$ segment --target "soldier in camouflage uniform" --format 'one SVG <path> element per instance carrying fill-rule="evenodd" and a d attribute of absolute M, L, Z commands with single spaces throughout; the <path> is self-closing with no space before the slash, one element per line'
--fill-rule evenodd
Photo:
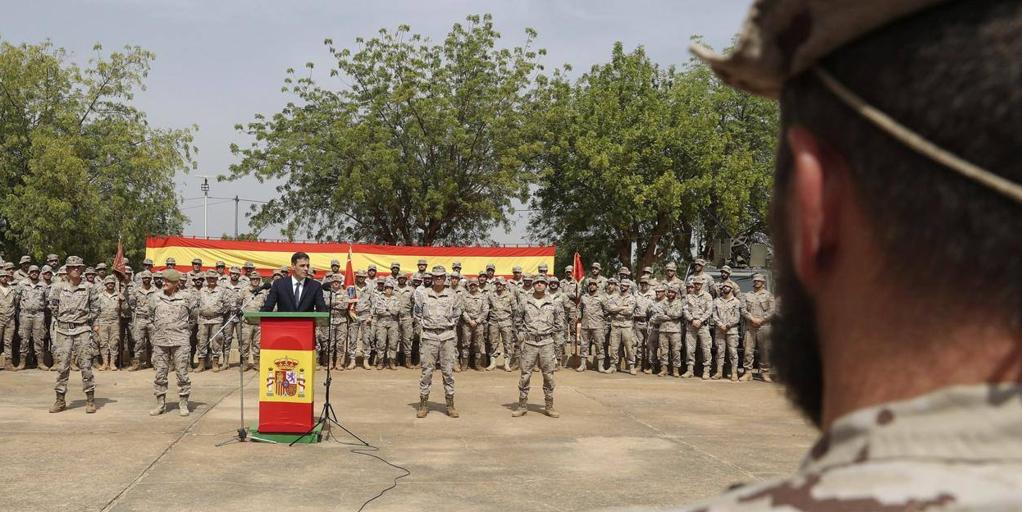
<path fill-rule="evenodd" d="M 514 343 L 512 317 L 517 309 L 515 301 L 515 295 L 509 290 L 504 278 L 498 276 L 495 281 L 495 291 L 488 295 L 488 315 L 489 338 L 492 345 L 491 364 L 502 352 L 504 357 L 503 368 L 508 372 L 512 371 L 512 361 L 515 356 L 516 347 Z"/>
<path fill-rule="evenodd" d="M 651 373 L 653 353 L 649 345 L 649 312 L 655 298 L 654 292 L 650 287 L 648 277 L 642 276 L 639 283 L 639 290 L 635 295 L 636 306 L 633 319 L 634 327 L 636 362 L 636 367 L 646 373 Z"/>
<path fill-rule="evenodd" d="M 17 369 L 24 369 L 28 358 L 29 346 L 33 347 L 37 368 L 44 370 L 50 369 L 45 364 L 45 348 L 46 326 L 45 322 L 48 288 L 45 282 L 39 279 L 40 271 L 36 265 L 30 265 L 28 274 L 29 278 L 21 282 L 19 302 L 19 333 L 21 341 L 19 363 Z"/>
<path fill-rule="evenodd" d="M 486 322 L 489 312 L 489 303 L 488 296 L 479 290 L 479 283 L 477 279 L 470 279 L 468 283 L 468 292 L 461 295 L 462 305 L 461 328 L 463 347 L 462 358 L 467 366 L 470 355 L 469 351 L 475 350 L 475 360 L 474 369 L 482 372 L 484 368 L 483 361 L 487 353 L 484 335 L 486 328 Z"/>
<path fill-rule="evenodd" d="M 603 347 L 606 328 L 606 309 L 605 298 L 599 291 L 599 281 L 595 279 L 586 280 L 587 293 L 581 297 L 580 310 L 581 337 L 580 342 L 580 364 L 576 371 L 582 372 L 586 370 L 587 360 L 590 346 L 595 346 L 594 370 L 603 371 L 605 360 Z"/>
<path fill-rule="evenodd" d="M 259 318 L 243 319 L 241 326 L 241 334 L 238 345 L 240 357 L 240 362 L 243 366 L 245 371 L 259 369 L 260 340 L 261 332 Z M 254 270 L 248 274 L 249 285 L 242 294 L 243 312 L 258 312 L 264 304 L 269 293 L 268 289 L 262 289 L 263 281 L 262 276 Z M 251 353 L 251 362 L 249 358 Z"/>
<path fill-rule="evenodd" d="M 148 413 L 153 416 L 163 414 L 166 409 L 166 394 L 168 390 L 168 374 L 172 364 L 176 373 L 179 398 L 179 416 L 189 416 L 190 379 L 188 375 L 190 367 L 190 342 L 189 321 L 197 304 L 192 296 L 179 293 L 178 286 L 182 281 L 182 275 L 175 270 L 165 271 L 165 285 L 163 290 L 148 296 L 148 317 L 152 318 L 154 334 L 153 340 L 154 391 L 158 405 Z"/>
<path fill-rule="evenodd" d="M 139 273 L 141 285 L 133 288 L 128 300 L 128 305 L 132 312 L 131 330 L 134 343 L 132 362 L 129 371 L 136 371 L 140 369 L 140 363 L 146 360 L 144 356 L 147 346 L 151 344 L 153 332 L 148 306 L 149 296 L 157 292 L 157 287 L 152 284 L 154 277 L 147 271 Z"/>
<path fill-rule="evenodd" d="M 443 376 L 445 395 L 448 415 L 455 418 L 459 416 L 454 403 L 454 378 L 453 365 L 456 354 L 456 339 L 455 330 L 458 320 L 461 316 L 461 303 L 453 292 L 446 288 L 446 270 L 441 266 L 436 266 L 432 269 L 433 287 L 416 296 L 414 312 L 420 323 L 422 330 L 420 345 L 420 358 L 422 369 L 420 384 L 420 400 L 416 416 L 423 419 L 428 413 L 428 402 L 434 369 L 439 366 Z"/>
<path fill-rule="evenodd" d="M 24 280 L 28 279 L 29 269 L 32 265 L 31 257 L 27 255 L 23 255 L 19 261 L 19 268 L 14 271 L 10 284 L 19 286 Z"/>
<path fill-rule="evenodd" d="M 564 298 L 565 322 L 565 343 L 570 346 L 566 350 L 561 365 L 566 366 L 572 350 L 570 347 L 577 347 L 578 343 L 578 332 L 577 327 L 579 316 L 579 308 L 578 304 L 582 293 L 582 288 L 579 283 L 574 280 L 573 273 L 574 269 L 572 265 L 565 266 L 565 277 L 560 280 L 560 288 Z"/>
<path fill-rule="evenodd" d="M 371 369 L 370 360 L 373 352 L 375 336 L 372 332 L 372 302 L 375 290 L 368 285 L 365 272 L 360 270 L 356 274 L 356 303 L 354 308 L 357 319 L 355 325 L 357 329 L 357 334 L 352 344 L 359 344 L 363 359 L 362 367 L 367 370 Z"/>
<path fill-rule="evenodd" d="M 3 366 L 6 371 L 16 370 L 12 363 L 12 353 L 14 336 L 16 328 L 16 316 L 19 299 L 19 290 L 10 284 L 13 274 L 10 270 L 2 270 L 0 274 L 0 344 L 2 344 L 3 358 Z"/>
<path fill-rule="evenodd" d="M 734 295 L 732 281 L 723 281 L 720 285 L 721 295 L 714 300 L 712 317 L 717 330 L 717 335 L 714 339 L 714 348 L 716 353 L 714 373 L 711 378 L 720 379 L 723 373 L 724 353 L 726 347 L 730 371 L 729 377 L 733 381 L 737 381 L 737 348 L 739 332 L 738 326 L 744 315 L 744 303 Z"/>
<path fill-rule="evenodd" d="M 737 299 L 742 300 L 742 291 L 738 284 L 731 278 L 732 270 L 730 266 L 725 265 L 720 268 L 720 283 L 717 284 L 718 290 L 725 282 L 731 285 L 732 293 Z"/>
<path fill-rule="evenodd" d="M 626 279 L 620 283 L 620 290 L 618 294 L 607 296 L 605 309 L 610 323 L 610 332 L 609 353 L 610 365 L 606 373 L 615 373 L 618 368 L 620 352 L 623 348 L 628 371 L 631 375 L 636 375 L 634 346 L 635 342 L 634 333 L 634 323 L 633 319 L 636 307 L 636 300 L 631 291 L 631 281 Z"/>
<path fill-rule="evenodd" d="M 208 358 L 212 360 L 212 369 L 215 373 L 220 371 L 220 360 L 223 343 L 223 335 L 216 335 L 224 324 L 225 316 L 234 306 L 233 298 L 224 289 L 217 286 L 219 278 L 215 271 L 211 270 L 206 273 L 206 286 L 201 289 L 197 295 L 197 303 L 198 345 L 197 350 L 199 362 L 197 373 L 205 372 L 205 364 Z"/>
<path fill-rule="evenodd" d="M 770 323 L 775 313 L 775 304 L 773 295 L 766 289 L 764 275 L 756 273 L 753 277 L 754 290 L 743 296 L 743 317 L 745 321 L 744 360 L 744 373 L 740 380 L 747 381 L 752 380 L 752 375 L 754 358 L 758 347 L 760 358 L 760 375 L 767 383 L 772 381 L 769 372 Z"/>
<path fill-rule="evenodd" d="M 116 357 L 120 341 L 120 318 L 122 312 L 128 310 L 128 304 L 121 292 L 116 289 L 118 279 L 111 275 L 103 279 L 104 290 L 97 294 L 96 299 L 99 305 L 99 312 L 95 321 L 95 325 L 101 362 L 97 369 L 101 371 L 108 370 L 116 370 Z"/>
<path fill-rule="evenodd" d="M 333 368 L 339 370 L 345 370 L 344 360 L 347 355 L 354 359 L 353 348 L 349 348 L 349 302 L 343 286 L 343 275 L 333 274 L 326 281 L 325 301 L 331 311 L 329 336 L 332 337 L 333 344 L 327 348 L 332 352 L 334 360 L 327 363 Z"/>
<path fill-rule="evenodd" d="M 413 338 L 415 332 L 412 312 L 414 287 L 408 284 L 409 274 L 401 273 L 396 277 L 397 285 L 394 293 L 400 297 L 401 308 L 398 321 L 400 330 L 400 351 L 403 355 L 405 368 L 409 369 L 413 368 L 412 358 Z"/>
<path fill-rule="evenodd" d="M 68 274 L 68 281 L 49 297 L 51 309 L 54 313 L 56 332 L 54 356 L 59 363 L 57 382 L 55 387 L 56 401 L 50 409 L 51 414 L 63 411 L 66 407 L 67 384 L 70 373 L 72 354 L 78 355 L 84 391 L 86 395 L 86 413 L 96 413 L 95 395 L 95 383 L 92 368 L 92 325 L 99 312 L 99 305 L 96 299 L 97 290 L 82 279 L 83 261 L 79 256 L 69 256 L 65 264 Z"/>
<path fill-rule="evenodd" d="M 523 270 L 521 266 L 514 266 L 512 270 L 512 278 L 508 281 L 507 285 L 510 291 L 514 291 L 516 289 L 521 287 L 523 283 L 522 279 L 523 275 Z"/>
<path fill-rule="evenodd" d="M 707 292 L 711 297 L 711 299 L 717 296 L 719 291 L 715 282 L 714 278 L 704 271 L 706 260 L 699 258 L 693 262 L 691 275 L 689 277 L 690 279 L 695 278 L 700 279 L 702 283 L 702 291 Z"/>
<path fill-rule="evenodd" d="M 561 415 L 554 409 L 554 393 L 555 385 L 554 378 L 557 356 L 554 351 L 554 335 L 563 330 L 563 305 L 552 300 L 546 293 L 547 277 L 540 274 L 533 279 L 534 292 L 523 299 L 525 303 L 522 307 L 522 317 L 523 333 L 518 405 L 512 413 L 513 418 L 522 416 L 527 413 L 528 396 L 533 369 L 538 364 L 542 372 L 545 403 L 544 414 L 555 419 Z"/>
<path fill-rule="evenodd" d="M 686 365 L 686 371 L 682 378 L 690 378 L 694 376 L 695 355 L 696 343 L 698 341 L 700 357 L 703 361 L 702 374 L 703 379 L 709 379 L 710 354 L 711 338 L 709 328 L 709 321 L 712 316 L 713 297 L 701 288 L 705 280 L 697 275 L 689 279 L 693 285 L 691 293 L 687 293 L 684 299 L 685 341 Z"/>
<path fill-rule="evenodd" d="M 219 286 L 223 288 L 233 304 L 233 306 L 227 314 L 228 318 L 240 309 L 246 287 L 246 283 L 241 280 L 241 270 L 236 266 L 232 266 L 229 270 L 228 274 L 219 278 Z M 222 369 L 229 369 L 230 352 L 233 340 L 241 338 L 241 318 L 239 316 L 225 328 L 223 336 L 224 344 L 222 350 L 224 355 L 222 363 Z"/>
<path fill-rule="evenodd" d="M 382 370 L 385 366 L 392 370 L 396 370 L 396 359 L 399 337 L 399 325 L 398 321 L 401 309 L 401 297 L 394 293 L 396 283 L 390 278 L 380 280 L 384 289 L 383 293 L 376 296 L 373 302 L 373 321 L 376 331 L 376 338 L 378 345 L 378 355 L 377 370 Z"/>
<path fill-rule="evenodd" d="M 202 260 L 199 258 L 194 258 L 191 263 L 192 265 L 192 270 L 185 274 L 186 284 L 194 282 L 195 279 L 202 279 L 203 284 L 205 284 L 208 274 L 202 270 Z M 216 274 L 217 280 L 220 274 Z"/>
<path fill-rule="evenodd" d="M 658 283 L 654 288 L 653 296 L 649 304 L 648 314 L 649 322 L 648 336 L 646 342 L 649 368 L 644 372 L 648 374 L 652 374 L 654 370 L 654 366 L 662 361 L 666 363 L 669 352 L 669 345 L 663 343 L 659 330 L 660 322 L 659 318 L 663 311 L 663 307 L 667 300 L 666 294 L 667 286 Z M 668 368 L 666 364 L 660 364 L 660 368 L 658 372 L 658 376 L 664 376 L 668 373 Z"/>
<path fill-rule="evenodd" d="M 674 262 L 670 262 L 665 265 L 665 274 L 664 278 L 660 283 L 669 289 L 670 286 L 676 286 L 680 293 L 685 290 L 685 284 L 677 275 L 677 266 Z"/>
<path fill-rule="evenodd" d="M 657 330 L 657 339 L 659 348 L 661 369 L 659 375 L 664 377 L 667 373 L 669 356 L 673 377 L 680 377 L 682 342 L 682 325 L 684 321 L 684 299 L 680 298 L 681 292 L 675 284 L 667 287 L 666 300 L 654 304 L 653 315 Z"/>
<path fill-rule="evenodd" d="M 599 262 L 593 262 L 591 269 L 590 275 L 586 277 L 586 282 L 591 281 L 590 280 L 597 283 L 598 294 L 602 296 L 606 294 L 607 278 L 601 274 L 602 267 Z M 586 290 L 588 290 L 588 284 L 586 284 Z"/>
<path fill-rule="evenodd" d="M 547 288 L 546 293 L 562 310 L 565 309 L 565 298 L 560 289 L 560 281 L 555 277 L 547 276 Z M 565 338 L 563 326 L 566 322 L 562 322 L 562 329 L 554 334 L 554 341 L 556 358 L 555 363 L 555 372 L 559 370 L 565 355 Z"/>

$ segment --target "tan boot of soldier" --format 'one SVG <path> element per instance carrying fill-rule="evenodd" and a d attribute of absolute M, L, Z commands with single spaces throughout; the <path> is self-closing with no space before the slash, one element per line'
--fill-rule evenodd
<path fill-rule="evenodd" d="M 22 356 L 20 359 L 19 364 L 14 368 L 16 372 L 17 371 L 23 370 L 26 368 L 27 360 L 27 356 Z"/>
<path fill-rule="evenodd" d="M 61 393 L 57 393 L 55 402 L 48 411 L 51 413 L 57 413 L 62 411 L 66 409 L 65 395 Z"/>
<path fill-rule="evenodd" d="M 198 357 L 198 363 L 197 367 L 195 371 L 197 373 L 201 373 L 205 371 L 206 367 L 206 358 L 204 357 Z"/>
<path fill-rule="evenodd" d="M 417 409 L 416 418 L 425 418 L 428 414 L 428 396 L 420 396 L 420 402 Z"/>
<path fill-rule="evenodd" d="M 458 412 L 455 407 L 454 400 L 454 396 L 447 396 L 446 399 L 447 415 L 452 418 L 459 418 L 460 416 Z"/>
<path fill-rule="evenodd" d="M 155 408 L 149 411 L 149 416 L 156 416 L 161 415 L 166 411 L 166 406 L 165 395 L 161 395 L 156 397 L 157 404 Z"/>
<path fill-rule="evenodd" d="M 86 406 L 85 411 L 87 414 L 91 414 L 95 413 L 97 409 L 94 396 L 94 391 L 86 392 Z"/>
<path fill-rule="evenodd" d="M 681 375 L 681 378 L 690 378 L 694 377 L 694 369 L 692 365 L 688 365 L 685 373 Z"/>
<path fill-rule="evenodd" d="M 525 415 L 528 411 L 527 406 L 528 402 L 527 398 L 520 398 L 519 402 L 517 406 L 512 413 L 512 417 L 520 417 Z"/>
<path fill-rule="evenodd" d="M 553 397 L 547 397 L 545 400 L 545 405 L 544 414 L 552 418 L 559 418 L 560 414 L 554 408 Z"/>
<path fill-rule="evenodd" d="M 738 380 L 742 382 L 748 382 L 752 380 L 752 370 L 750 369 L 745 369 L 743 374 Z"/>
<path fill-rule="evenodd" d="M 219 357 L 215 356 L 214 356 L 212 360 L 212 368 L 211 368 L 214 373 L 218 373 L 221 370 L 219 362 Z"/>

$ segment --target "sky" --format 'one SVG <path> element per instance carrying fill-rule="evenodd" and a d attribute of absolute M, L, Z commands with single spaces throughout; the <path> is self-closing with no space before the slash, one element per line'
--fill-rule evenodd
<path fill-rule="evenodd" d="M 84 65 L 95 55 L 91 48 L 99 42 L 107 52 L 135 44 L 157 54 L 143 92 L 136 95 L 135 105 L 146 112 L 151 125 L 163 128 L 199 127 L 195 135 L 198 169 L 176 176 L 183 213 L 189 217 L 184 235 L 217 237 L 234 233 L 235 202 L 210 198 L 205 226 L 201 196 L 202 176 L 224 175 L 235 159 L 228 148 L 232 142 L 247 146 L 248 140 L 234 129 L 235 124 L 249 122 L 255 113 L 273 114 L 294 98 L 279 91 L 287 68 L 301 69 L 307 61 L 317 63 L 313 77 L 326 78 L 329 54 L 322 41 L 331 37 L 337 47 L 354 48 L 356 36 L 371 37 L 381 28 L 409 24 L 412 30 L 439 42 L 466 15 L 490 13 L 506 47 L 522 44 L 527 26 L 539 31 L 535 45 L 549 52 L 540 62 L 550 68 L 570 63 L 577 74 L 608 60 L 614 41 L 621 41 L 627 50 L 643 45 L 651 59 L 663 65 L 686 63 L 690 37 L 699 34 L 714 48 L 726 47 L 739 27 L 752 0 L 652 0 L 608 1 L 558 0 L 474 1 L 460 0 L 342 1 L 221 1 L 79 0 L 75 1 L 5 2 L 0 38 L 14 44 L 46 41 L 70 51 L 72 60 Z M 210 179 L 210 196 L 265 201 L 275 197 L 274 185 L 250 177 L 228 183 Z M 510 230 L 496 229 L 490 236 L 498 243 L 533 243 L 524 229 L 529 213 L 516 213 Z M 240 202 L 239 231 L 249 232 L 245 213 L 254 202 Z M 279 228 L 271 227 L 261 233 L 262 238 L 280 238 Z"/>

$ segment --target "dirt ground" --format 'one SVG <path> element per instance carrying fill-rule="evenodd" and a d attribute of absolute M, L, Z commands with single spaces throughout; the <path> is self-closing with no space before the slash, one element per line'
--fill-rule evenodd
<path fill-rule="evenodd" d="M 462 417 L 454 420 L 443 413 L 443 394 L 439 373 L 434 376 L 433 409 L 426 419 L 415 419 L 419 370 L 334 372 L 333 405 L 344 426 L 377 448 L 373 453 L 411 472 L 365 510 L 424 510 L 435 505 L 446 511 L 523 510 L 664 509 L 714 495 L 732 484 L 782 476 L 793 471 L 816 435 L 785 401 L 777 384 L 747 383 L 558 371 L 555 402 L 563 417 L 554 420 L 539 413 L 542 404 L 541 375 L 534 374 L 530 413 L 519 419 L 509 415 L 517 396 L 518 373 L 468 371 L 456 374 L 457 405 Z M 71 373 L 68 411 L 49 415 L 56 372 L 0 371 L 0 486 L 5 492 L 0 508 L 8 510 L 325 510 L 356 510 L 405 472 L 356 451 L 359 442 L 335 427 L 333 439 L 317 444 L 295 446 L 249 443 L 217 444 L 231 439 L 239 425 L 239 374 L 231 372 L 193 374 L 193 415 L 179 418 L 175 403 L 164 416 L 150 417 L 153 372 L 96 372 L 99 412 L 86 416 L 79 373 Z M 257 420 L 256 373 L 244 374 L 246 424 Z M 323 378 L 318 376 L 316 411 L 320 408 Z M 172 373 L 171 394 L 176 390 Z"/>

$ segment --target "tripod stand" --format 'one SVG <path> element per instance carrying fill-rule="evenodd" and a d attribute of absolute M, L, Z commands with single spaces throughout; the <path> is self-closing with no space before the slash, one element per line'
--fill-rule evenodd
<path fill-rule="evenodd" d="M 329 436 L 330 430 L 330 424 L 335 425 L 366 446 L 370 445 L 341 424 L 338 420 L 331 403 L 330 394 L 332 382 L 332 363 L 336 353 L 334 338 L 334 330 L 332 325 L 333 309 L 333 302 L 336 292 L 331 289 L 329 297 L 327 327 L 328 331 L 327 362 L 327 373 L 324 385 L 326 390 L 323 405 L 318 419 L 314 424 L 311 429 L 292 441 L 288 446 L 292 446 L 302 439 L 312 434 L 318 428 L 325 428 Z"/>
<path fill-rule="evenodd" d="M 248 433 L 245 426 L 244 415 L 244 377 L 245 361 L 239 361 L 239 380 L 240 412 L 240 422 L 236 437 L 229 439 L 216 445 L 218 447 L 235 442 L 245 442 L 248 438 Z M 223 325 L 219 331 L 211 337 L 211 340 L 222 334 L 224 330 L 229 326 L 233 327 L 234 322 L 242 312 L 259 294 L 253 294 L 253 297 L 234 312 L 229 320 Z M 263 284 L 259 291 L 270 289 L 270 284 Z M 239 356 L 241 353 L 241 346 L 242 340 L 238 339 Z M 261 441 L 256 438 L 250 438 L 254 441 Z M 225 362 L 228 354 L 224 353 Z"/>

